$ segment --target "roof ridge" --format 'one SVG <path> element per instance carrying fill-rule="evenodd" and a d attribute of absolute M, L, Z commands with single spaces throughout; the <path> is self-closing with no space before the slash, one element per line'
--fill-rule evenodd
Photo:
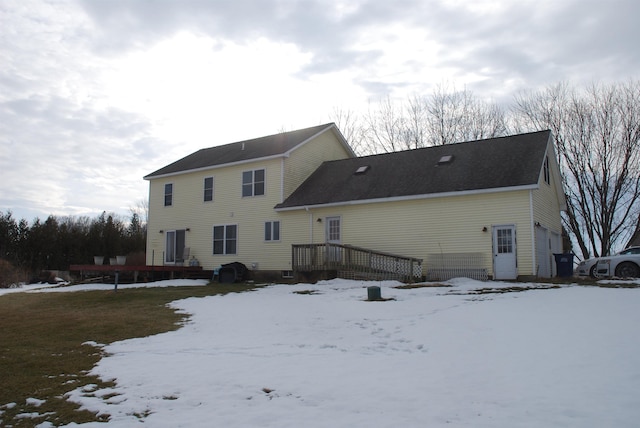
<path fill-rule="evenodd" d="M 342 162 L 348 160 L 355 162 L 359 160 L 363 160 L 372 158 L 405 153 L 414 153 L 417 151 L 431 150 L 448 147 L 457 147 L 465 144 L 469 144 L 494 141 L 494 140 L 509 139 L 514 139 L 519 140 L 519 137 L 541 133 L 545 133 L 552 132 L 548 129 L 544 130 L 541 130 L 509 135 L 488 138 L 464 141 L 452 143 L 406 149 L 388 152 L 370 154 L 353 158 L 332 160 L 327 162 Z"/>
<path fill-rule="evenodd" d="M 323 124 L 294 130 L 289 131 L 279 132 L 264 136 L 251 138 L 213 146 L 202 148 L 197 151 L 212 149 L 227 147 L 228 146 L 260 140 L 265 140 L 283 135 L 307 131 L 315 128 L 320 129 L 328 127 L 336 124 L 333 122 Z"/>
<path fill-rule="evenodd" d="M 145 176 L 145 179 L 170 175 L 228 164 L 234 164 L 240 162 L 248 162 L 263 158 L 267 158 L 275 156 L 282 156 L 314 137 L 335 128 L 339 132 L 334 122 L 273 134 L 199 149 Z"/>

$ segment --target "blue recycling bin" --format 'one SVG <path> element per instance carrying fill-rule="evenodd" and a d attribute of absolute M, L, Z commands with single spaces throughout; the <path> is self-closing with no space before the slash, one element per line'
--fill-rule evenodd
<path fill-rule="evenodd" d="M 570 253 L 563 253 L 559 254 L 554 254 L 557 270 L 557 277 L 572 277 L 574 272 L 573 271 L 573 264 L 574 254 Z"/>

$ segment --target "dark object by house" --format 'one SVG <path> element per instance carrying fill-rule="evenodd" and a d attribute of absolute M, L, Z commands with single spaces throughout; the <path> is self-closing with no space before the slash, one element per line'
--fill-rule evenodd
<path fill-rule="evenodd" d="M 232 262 L 234 263 L 224 264 L 219 268 L 218 279 L 220 283 L 231 283 L 245 281 L 248 271 L 247 267 L 243 264 L 239 262 Z"/>
<path fill-rule="evenodd" d="M 371 301 L 380 300 L 382 299 L 381 294 L 381 288 L 378 286 L 371 286 L 367 287 L 368 296 L 368 300 Z"/>
<path fill-rule="evenodd" d="M 556 264 L 557 268 L 557 277 L 572 277 L 574 272 L 573 271 L 573 261 L 574 255 L 570 253 L 566 253 L 562 254 L 554 254 Z"/>

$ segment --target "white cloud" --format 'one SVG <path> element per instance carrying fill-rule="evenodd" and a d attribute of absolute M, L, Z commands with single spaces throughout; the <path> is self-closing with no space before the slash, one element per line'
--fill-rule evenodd
<path fill-rule="evenodd" d="M 283 2 L 276 0 L 159 1 L 149 0 L 8 0 L 0 2 L 0 181 L 11 184 L 0 189 L 0 211 L 12 209 L 17 216 L 85 213 L 120 210 L 146 197 L 147 184 L 140 177 L 200 148 L 329 121 L 334 107 L 365 111 L 368 100 L 428 93 L 445 80 L 479 95 L 504 101 L 520 89 L 569 80 L 579 83 L 595 80 L 620 80 L 637 75 L 640 59 L 635 43 L 640 34 L 633 20 L 639 13 L 640 5 L 630 0 L 598 1 L 437 1 L 403 0 L 391 3 L 372 0 Z"/>

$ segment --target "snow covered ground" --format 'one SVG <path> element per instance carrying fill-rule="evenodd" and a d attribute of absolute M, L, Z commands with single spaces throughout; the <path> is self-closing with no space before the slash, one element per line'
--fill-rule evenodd
<path fill-rule="evenodd" d="M 487 287 L 542 286 L 456 279 L 446 283 L 449 287 L 397 289 L 397 283 L 336 280 L 316 284 L 274 285 L 256 291 L 176 301 L 171 306 L 191 315 L 186 326 L 176 331 L 103 345 L 108 355 L 91 372 L 118 383 L 112 390 L 90 387 L 75 391 L 68 397 L 88 409 L 112 415 L 109 427 L 147 426 L 152 427 L 598 427 L 633 427 L 640 421 L 640 289 L 573 286 L 517 292 L 477 294 L 474 290 Z M 367 286 L 378 285 L 386 301 L 367 302 Z M 77 286 L 34 291 L 68 291 L 88 288 Z M 103 284 L 90 287 L 108 289 L 114 285 Z M 81 427 L 101 427 L 105 424 L 91 423 Z"/>

